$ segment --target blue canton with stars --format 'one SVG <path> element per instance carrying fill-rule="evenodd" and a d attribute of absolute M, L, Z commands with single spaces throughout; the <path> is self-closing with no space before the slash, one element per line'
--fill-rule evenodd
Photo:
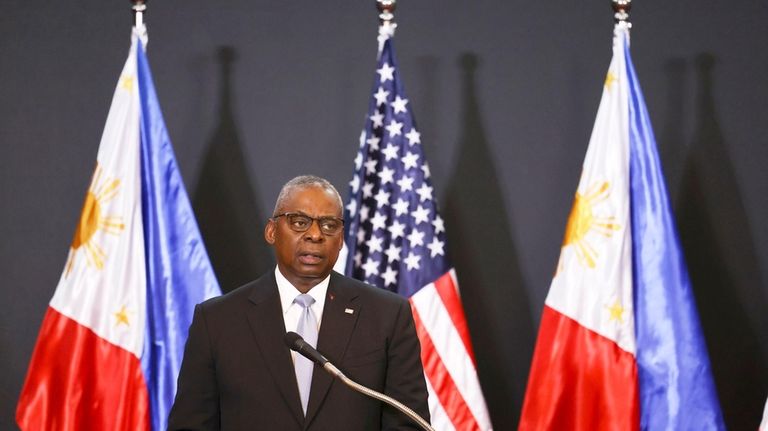
<path fill-rule="evenodd" d="M 446 243 L 444 223 L 438 213 L 429 170 L 409 102 L 405 95 L 398 72 L 391 37 L 384 42 L 378 62 L 376 78 L 365 127 L 360 138 L 360 148 L 355 161 L 355 172 L 350 185 L 350 198 L 345 210 L 345 239 L 349 252 L 346 268 L 347 275 L 379 287 L 387 289 L 408 297 L 446 273 L 450 268 L 446 253 Z"/>

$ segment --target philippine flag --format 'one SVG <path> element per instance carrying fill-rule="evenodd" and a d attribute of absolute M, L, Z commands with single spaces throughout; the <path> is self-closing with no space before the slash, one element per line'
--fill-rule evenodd
<path fill-rule="evenodd" d="M 45 315 L 16 412 L 17 423 L 23 430 L 163 430 L 176 392 L 176 381 L 194 305 L 221 293 L 206 252 L 179 171 L 158 103 L 144 49 L 145 33 L 134 29 L 130 51 L 116 88 L 100 144 L 94 172 L 61 278 Z"/>
<path fill-rule="evenodd" d="M 718 430 L 724 427 L 692 291 L 676 231 L 650 121 L 630 57 L 628 24 L 620 21 L 614 31 L 613 55 L 564 238 L 561 254 L 544 307 L 520 423 L 520 430 Z"/>

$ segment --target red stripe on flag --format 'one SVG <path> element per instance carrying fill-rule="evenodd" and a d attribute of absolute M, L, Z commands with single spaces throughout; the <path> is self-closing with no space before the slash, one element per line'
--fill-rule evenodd
<path fill-rule="evenodd" d="M 454 426 L 458 430 L 480 430 L 480 427 L 435 348 L 430 335 L 423 324 L 418 312 L 411 300 L 411 307 L 418 336 L 421 346 L 421 355 L 425 373 L 440 403 Z"/>
<path fill-rule="evenodd" d="M 437 292 L 450 316 L 454 326 L 459 335 L 474 366 L 476 367 L 476 362 L 470 339 L 468 327 L 466 320 L 464 311 L 457 289 L 449 272 L 440 277 L 434 282 Z"/>
<path fill-rule="evenodd" d="M 127 351 L 104 340 L 90 330 L 49 307 L 45 315 L 16 412 L 16 421 L 22 430 L 54 429 L 63 431 L 78 430 L 148 430 L 150 426 L 148 394 L 139 359 Z"/>
<path fill-rule="evenodd" d="M 633 355 L 619 348 L 615 342 L 581 326 L 578 322 L 563 315 L 550 307 L 545 305 L 532 364 L 520 423 L 519 430 L 573 430 L 577 431 L 624 430 L 639 430 L 639 405 L 636 361 Z"/>

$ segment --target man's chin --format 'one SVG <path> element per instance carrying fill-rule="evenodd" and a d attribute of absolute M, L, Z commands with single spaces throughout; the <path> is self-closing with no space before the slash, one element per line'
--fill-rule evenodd
<path fill-rule="evenodd" d="M 301 265 L 301 268 L 295 268 L 294 274 L 299 278 L 309 281 L 313 280 L 320 281 L 329 275 L 332 269 L 325 266 L 315 265 Z"/>

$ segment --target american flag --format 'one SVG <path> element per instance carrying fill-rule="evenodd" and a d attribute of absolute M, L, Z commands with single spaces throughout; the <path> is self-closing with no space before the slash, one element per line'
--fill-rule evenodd
<path fill-rule="evenodd" d="M 380 50 L 373 92 L 355 163 L 355 172 L 350 185 L 350 199 L 345 209 L 347 258 L 346 275 L 395 292 L 409 298 L 422 350 L 422 359 L 427 382 L 432 423 L 436 430 L 490 430 L 491 424 L 477 375 L 476 366 L 455 273 L 446 255 L 446 233 L 443 219 L 439 215 L 429 169 L 415 122 L 398 73 L 392 41 L 393 28 L 385 25 L 380 29 Z"/>

